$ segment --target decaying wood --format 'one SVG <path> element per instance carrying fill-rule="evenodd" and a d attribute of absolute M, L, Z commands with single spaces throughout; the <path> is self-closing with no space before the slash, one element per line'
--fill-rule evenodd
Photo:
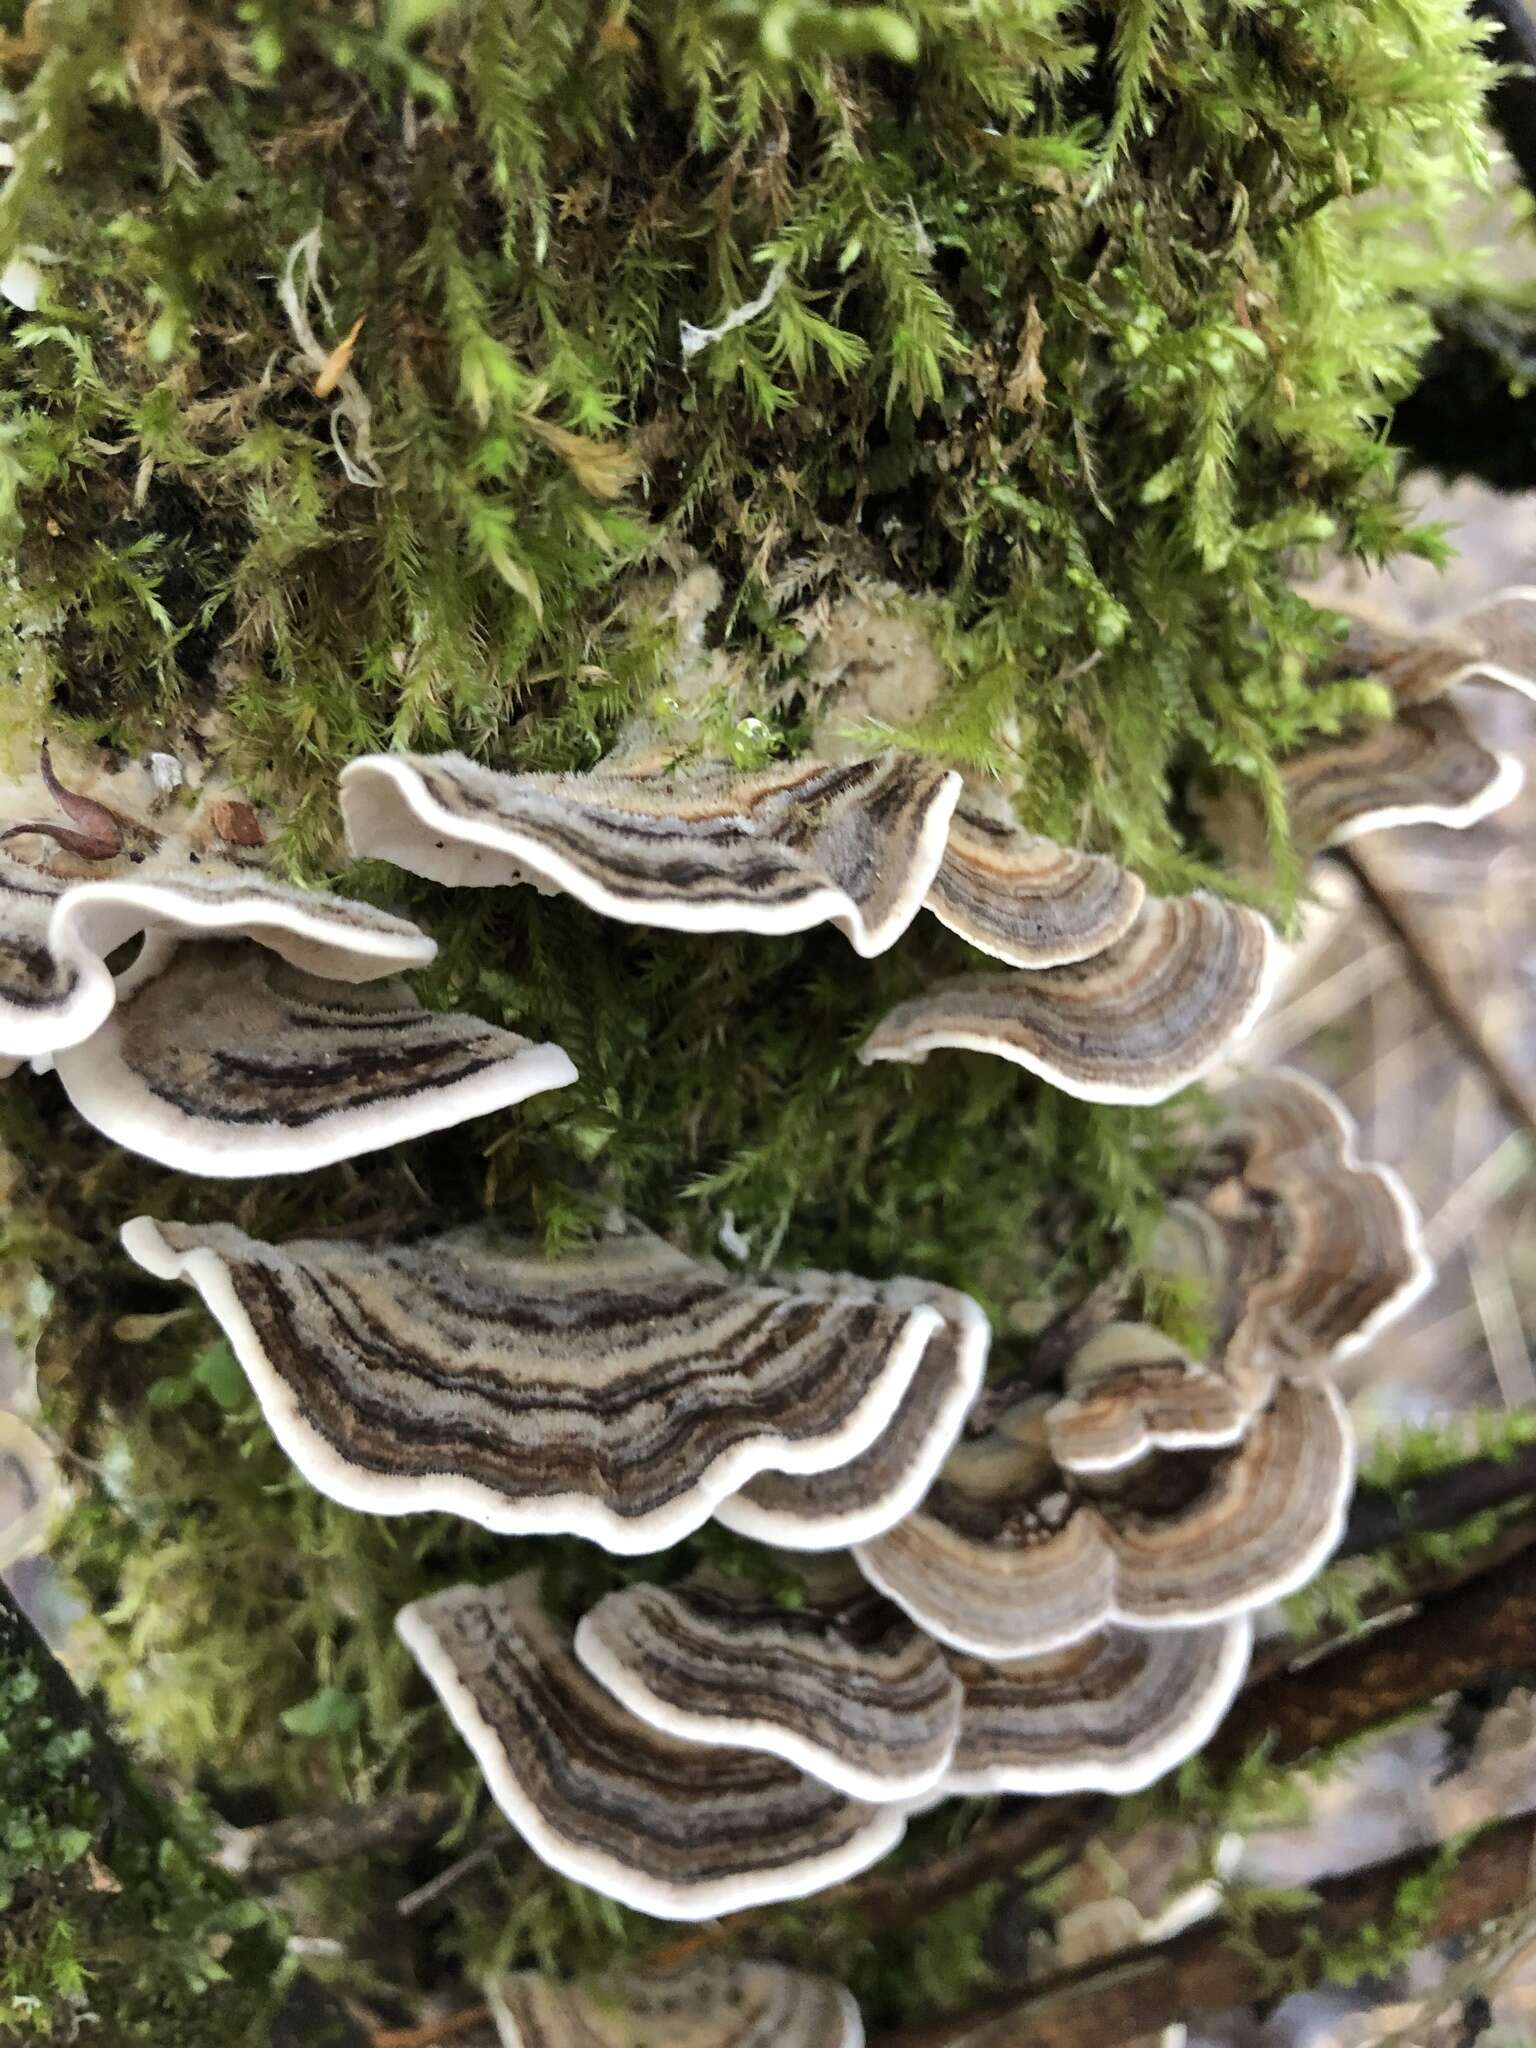
<path fill-rule="evenodd" d="M 1288 1983 L 1297 1987 L 1321 1981 L 1330 1951 L 1364 1929 L 1390 1923 L 1403 1886 L 1427 1873 L 1439 1852 L 1420 1851 L 1317 1885 L 1316 1903 L 1300 1913 L 1261 1915 L 1251 1931 L 1259 1955 L 1235 1946 L 1220 1923 L 1204 1923 L 1172 1941 L 1064 1977 L 1021 2000 L 999 2001 L 948 2020 L 876 2037 L 870 2048 L 1006 2048 L 1116 2048 L 1203 2013 L 1251 2004 L 1274 1993 L 1277 1966 L 1286 1966 Z M 1425 1931 L 1426 1942 L 1463 1934 L 1524 1903 L 1531 1888 L 1536 1815 L 1527 1814 L 1493 1826 L 1472 1842 L 1450 1872 Z"/>
<path fill-rule="evenodd" d="M 346 1805 L 293 1816 L 264 1826 L 230 1831 L 220 1850 L 219 1863 L 255 1890 L 268 1889 L 287 1876 L 335 1863 L 353 1855 L 418 1846 L 441 1837 L 459 1812 L 459 1802 L 451 1796 L 433 1793 L 400 1794 L 364 1805 Z"/>

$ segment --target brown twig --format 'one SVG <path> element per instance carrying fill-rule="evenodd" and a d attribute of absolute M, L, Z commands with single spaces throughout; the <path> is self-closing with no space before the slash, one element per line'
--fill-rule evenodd
<path fill-rule="evenodd" d="M 1357 1490 L 1337 1559 L 1375 1551 L 1410 1533 L 1453 1528 L 1485 1510 L 1504 1507 L 1536 1494 L 1536 1443 L 1503 1458 L 1477 1456 L 1399 1488 L 1363 1486 Z"/>
<path fill-rule="evenodd" d="M 1337 850 L 1335 856 L 1353 877 L 1367 903 L 1387 927 L 1408 960 L 1418 984 L 1512 1122 L 1536 1138 L 1536 1100 L 1524 1076 L 1488 1036 L 1476 1002 L 1465 995 L 1417 920 L 1404 895 L 1386 880 L 1377 857 L 1363 844 Z"/>
<path fill-rule="evenodd" d="M 1508 1669 L 1536 1669 L 1536 1523 L 1535 1519 L 1516 1526 L 1454 1567 L 1438 1568 L 1414 1587 L 1392 1597 L 1404 1617 L 1397 1625 L 1350 1639 L 1341 1631 L 1335 1643 L 1288 1643 L 1256 1664 L 1243 1694 L 1205 1753 L 1217 1762 L 1233 1762 L 1262 1741 L 1276 1766 L 1297 1762 L 1311 1750 L 1355 1739 L 1371 1728 Z M 830 1916 L 857 1913 L 879 1932 L 914 1924 L 939 1906 L 1052 1850 L 1069 1848 L 1097 1827 L 1114 1802 L 1096 1794 L 1073 1794 L 1011 1803 L 956 1850 L 914 1867 L 875 1873 L 822 1894 L 817 1904 Z M 647 1961 L 660 1968 L 693 1959 L 747 1937 L 769 1917 L 765 1909 L 753 1909 L 712 1923 L 653 1953 Z"/>
<path fill-rule="evenodd" d="M 1317 1903 L 1302 1913 L 1260 1915 L 1253 1931 L 1253 1947 L 1236 1947 L 1223 1925 L 1206 1923 L 1167 1943 L 1062 1978 L 1021 1999 L 999 2000 L 943 2022 L 900 2030 L 873 2040 L 871 2048 L 999 2048 L 1116 2048 L 1202 2013 L 1249 2005 L 1273 1994 L 1281 1968 L 1288 1987 L 1321 1982 L 1331 1950 L 1363 1930 L 1391 1921 L 1403 1888 L 1432 1869 L 1439 1851 L 1415 1852 L 1316 1886 Z M 1426 1943 L 1464 1934 L 1529 1899 L 1536 1837 L 1536 1815 L 1527 1814 L 1492 1827 L 1470 1844 L 1447 1877 L 1444 1891 L 1423 1932 Z"/>
<path fill-rule="evenodd" d="M 350 1805 L 295 1815 L 268 1825 L 233 1831 L 223 1844 L 218 1861 L 255 1889 L 267 1888 L 289 1875 L 338 1862 L 350 1856 L 385 1849 L 413 1847 L 439 1838 L 458 1814 L 459 1804 L 453 1797 L 432 1792 L 387 1797 L 367 1805 Z"/>
<path fill-rule="evenodd" d="M 489 2006 L 482 2004 L 473 2008 L 465 2009 L 412 2028 L 378 2030 L 371 2037 L 370 2048 L 436 2048 L 436 2044 L 448 2041 L 492 2023 L 493 2017 Z"/>

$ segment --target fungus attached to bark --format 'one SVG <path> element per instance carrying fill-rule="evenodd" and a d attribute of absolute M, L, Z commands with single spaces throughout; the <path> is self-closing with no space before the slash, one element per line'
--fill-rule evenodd
<path fill-rule="evenodd" d="M 1084 853 L 1022 829 L 1001 793 L 971 791 L 964 793 L 952 819 L 945 854 L 926 900 L 927 910 L 974 947 L 1017 968 L 1035 970 L 1078 962 L 1100 953 L 1129 932 L 1146 894 L 1141 880 L 1107 856 Z"/>
<path fill-rule="evenodd" d="M 862 1060 L 920 1061 L 939 1048 L 967 1049 L 1000 1055 L 1080 1099 L 1109 1103 L 1159 1102 L 1201 1076 L 1245 1034 L 1267 1000 L 1277 957 L 1271 927 L 1257 912 L 1197 893 L 1182 899 L 1148 898 L 1125 936 L 1087 961 L 1037 972 L 981 974 L 956 978 L 896 1007 L 876 1028 L 861 1052 Z"/>
<path fill-rule="evenodd" d="M 1001 1415 L 988 1435 L 962 1443 L 919 1511 L 854 1553 L 867 1578 L 940 1641 L 989 1659 L 1024 1657 L 1067 1646 L 1114 1621 L 1145 1629 L 1200 1625 L 1239 1616 L 1306 1583 L 1339 1541 L 1353 1478 L 1353 1441 L 1339 1399 L 1330 1386 L 1282 1381 L 1241 1442 L 1225 1450 L 1157 1454 L 1095 1480 L 1063 1474 L 1047 1446 L 1046 1401 L 1038 1396 Z"/>
<path fill-rule="evenodd" d="M 1046 1413 L 1045 1426 L 1052 1453 L 1064 1470 L 1086 1473 L 1110 1471 L 1131 1465 L 1152 1452 L 1218 1448 L 1236 1443 L 1247 1426 L 1250 1412 L 1221 1374 L 1195 1362 L 1166 1336 L 1147 1325 L 1114 1323 L 1077 1348 L 1066 1368 L 1066 1393 Z"/>
<path fill-rule="evenodd" d="M 694 1920 L 812 1893 L 863 1870 L 894 1846 L 905 1829 L 903 1808 L 852 1801 L 788 1763 L 762 1752 L 704 1745 L 667 1736 L 634 1717 L 591 1678 L 574 1656 L 568 1631 L 543 1610 L 535 1572 L 485 1587 L 460 1585 L 411 1604 L 397 1616 L 397 1629 L 475 1756 L 497 1804 L 549 1867 L 637 1910 L 667 1919 Z"/>
<path fill-rule="evenodd" d="M 476 1018 L 428 1012 L 403 982 L 377 982 L 360 987 L 317 978 L 248 943 L 218 942 L 180 949 L 164 968 L 117 1006 L 87 1042 L 55 1053 L 55 1070 L 77 1111 L 112 1141 L 166 1166 L 203 1175 L 249 1177 L 308 1170 L 449 1127 L 575 1081 L 576 1069 L 559 1046 L 535 1044 Z"/>
<path fill-rule="evenodd" d="M 515 1973 L 486 1987 L 501 2048 L 863 2048 L 864 2032 L 857 2006 L 843 1986 L 775 1963 L 735 1959 L 688 1964 L 666 1972 L 629 1973 L 597 1980 L 589 1986 L 556 1984 L 535 1973 Z"/>
<path fill-rule="evenodd" d="M 853 1798 L 879 1803 L 921 1798 L 942 1782 L 954 1747 L 960 1717 L 961 1691 L 935 1644 L 895 1608 L 875 1595 L 786 1609 L 721 1581 L 662 1587 L 636 1583 L 609 1595 L 584 1617 L 575 1632 L 575 1654 L 595 1679 L 647 1724 L 682 1739 L 765 1751 L 795 1765 Z"/>
<path fill-rule="evenodd" d="M 341 801 L 351 847 L 447 885 L 534 884 L 571 894 L 594 911 L 631 923 L 687 932 L 796 933 L 827 921 L 839 925 L 860 955 L 876 955 L 891 946 L 915 916 L 937 872 L 961 784 L 957 774 L 900 752 L 840 765 L 804 758 L 745 773 L 715 762 L 674 764 L 674 755 L 632 752 L 587 774 L 498 774 L 458 756 L 367 756 L 348 765 L 341 776 Z"/>
<path fill-rule="evenodd" d="M 1419 1299 L 1435 1278 L 1416 1204 L 1395 1171 L 1357 1157 L 1355 1126 L 1336 1097 L 1301 1073 L 1282 1070 L 1245 1077 L 1222 1093 L 1223 1121 L 1214 1136 L 1204 1172 L 1221 1174 L 1231 1162 L 1238 1168 L 1208 1187 L 1205 1206 L 1232 1238 L 1231 1268 L 1237 1275 L 1241 1320 L 1230 1348 L 1260 1347 L 1270 1364 L 1301 1371 L 1344 1360 L 1364 1349 Z"/>
<path fill-rule="evenodd" d="M 428 964 L 435 957 L 435 943 L 414 925 L 361 903 L 330 894 L 291 887 L 252 868 L 161 851 L 110 874 L 65 877 L 0 851 L 0 1056 L 38 1058 L 83 1042 L 103 1024 L 117 1001 L 159 972 L 179 938 L 249 939 L 297 968 L 332 981 L 358 984 Z M 144 950 L 116 980 L 105 962 L 119 948 L 142 937 Z"/>
<path fill-rule="evenodd" d="M 888 1529 L 920 1502 L 956 1440 L 983 1380 L 991 1330 L 979 1305 L 963 1292 L 915 1280 L 871 1286 L 871 1295 L 892 1305 L 927 1303 L 944 1317 L 943 1325 L 929 1337 L 920 1363 L 889 1424 L 868 1448 L 843 1464 L 810 1474 L 765 1470 L 717 1506 L 715 1518 L 736 1532 L 774 1546 L 797 1551 L 822 1551 L 849 1546 Z M 802 1288 L 811 1276 L 793 1276 Z"/>
<path fill-rule="evenodd" d="M 944 1790 L 952 1795 L 1048 1794 L 1090 1789 L 1126 1795 L 1150 1784 L 1200 1749 L 1218 1726 L 1247 1671 L 1252 1623 L 1244 1617 L 1204 1627 L 1144 1631 L 1111 1625 L 1046 1655 L 993 1664 L 958 1655 L 950 1660 L 965 1693 L 958 1744 Z"/>
<path fill-rule="evenodd" d="M 1309 855 L 1377 831 L 1405 825 L 1433 824 L 1462 830 L 1508 805 L 1523 785 L 1524 770 L 1516 756 L 1497 752 L 1483 744 L 1455 699 L 1439 698 L 1402 708 L 1392 720 L 1375 725 L 1354 738 L 1312 747 L 1280 765 L 1293 837 L 1300 851 Z"/>
<path fill-rule="evenodd" d="M 933 1310 L 745 1283 L 634 1228 L 559 1260 L 470 1230 L 406 1248 L 327 1240 L 270 1247 L 227 1225 L 187 1226 L 137 1218 L 123 1232 L 127 1250 L 154 1274 L 195 1284 L 224 1328 L 280 1443 L 314 1486 L 348 1506 L 376 1513 L 451 1512 L 501 1532 L 578 1534 L 625 1555 L 661 1549 L 702 1525 L 718 1500 L 765 1466 L 811 1471 L 856 1454 L 888 1423 L 939 1320 Z"/>

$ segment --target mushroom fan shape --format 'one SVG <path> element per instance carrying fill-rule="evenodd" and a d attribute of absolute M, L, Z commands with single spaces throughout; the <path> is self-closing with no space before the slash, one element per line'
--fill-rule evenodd
<path fill-rule="evenodd" d="M 893 947 L 923 907 L 961 937 L 1014 971 L 956 978 L 893 1010 L 866 1043 L 863 1059 L 915 1061 L 944 1046 L 991 1051 L 1084 1100 L 1120 1103 L 1160 1101 L 1197 1078 L 1245 1034 L 1268 998 L 1276 958 L 1270 926 L 1258 913 L 1205 896 L 1149 899 L 1140 881 L 1117 863 L 1024 831 L 999 792 L 963 788 L 960 776 L 905 753 L 835 763 L 808 756 L 744 774 L 717 762 L 680 762 L 657 745 L 629 746 L 588 774 L 500 774 L 455 755 L 362 757 L 342 771 L 341 802 L 351 847 L 452 886 L 525 883 L 569 893 L 600 914 L 674 931 L 785 934 L 832 921 L 866 958 Z"/>
<path fill-rule="evenodd" d="M 96 840 L 66 830 L 59 846 L 44 826 L 14 828 L 7 840 L 36 836 L 44 850 L 33 859 L 0 849 L 0 1072 L 29 1058 L 38 1069 L 53 1068 L 75 1108 L 110 1139 L 163 1165 L 213 1177 L 301 1172 L 440 1129 L 573 1082 L 576 1070 L 564 1052 L 472 1018 L 426 1011 L 398 974 L 433 960 L 436 943 L 416 926 L 360 902 L 283 883 L 258 865 L 119 818 L 103 805 L 59 791 L 76 814 L 99 814 Z M 137 938 L 141 947 L 129 966 L 114 974 L 108 957 Z"/>
<path fill-rule="evenodd" d="M 1326 594 L 1313 601 L 1346 620 L 1347 632 L 1328 676 L 1364 675 L 1384 685 L 1394 701 L 1393 718 L 1342 738 L 1311 742 L 1280 766 L 1295 844 L 1307 856 L 1381 830 L 1414 823 L 1465 829 L 1507 805 L 1523 786 L 1520 760 L 1485 744 L 1469 707 L 1473 685 L 1499 685 L 1536 699 L 1536 588 L 1510 587 L 1425 627 L 1407 627 L 1388 620 L 1367 607 Z M 1231 794 L 1208 815 L 1211 828 L 1230 854 L 1256 869 L 1265 866 L 1263 823 L 1249 798 Z"/>
<path fill-rule="evenodd" d="M 1359 1160 L 1349 1119 L 1323 1090 L 1283 1073 L 1240 1083 L 1166 1218 L 1153 1263 L 1205 1286 L 1213 1335 L 1198 1358 L 1136 1318 L 1130 1298 L 1112 1315 L 1065 1310 L 1038 1341 L 1062 1373 L 1054 1394 L 1032 1373 L 986 1386 L 987 1321 L 970 1297 L 924 1281 L 801 1271 L 750 1279 L 685 1255 L 631 1223 L 559 1262 L 477 1231 L 412 1247 L 321 1241 L 268 1247 L 225 1225 L 130 1224 L 124 1242 L 149 1271 L 195 1284 L 230 1336 L 277 1436 L 317 1487 L 360 1509 L 454 1511 L 495 1530 L 577 1532 L 624 1556 L 669 1545 L 712 1515 L 806 1552 L 806 1599 L 793 1609 L 679 1560 L 659 1581 L 624 1584 L 578 1615 L 546 1610 L 535 1574 L 442 1588 L 401 1611 L 398 1628 L 515 1826 L 552 1867 L 640 1910 L 682 1921 L 814 1892 L 871 1864 L 897 1840 L 911 1811 L 953 1794 L 1139 1788 L 1204 1742 L 1243 1680 L 1254 1610 L 1312 1575 L 1336 1544 L 1353 1479 L 1353 1444 L 1328 1368 L 1403 1312 L 1429 1274 L 1412 1205 L 1392 1175 Z"/>

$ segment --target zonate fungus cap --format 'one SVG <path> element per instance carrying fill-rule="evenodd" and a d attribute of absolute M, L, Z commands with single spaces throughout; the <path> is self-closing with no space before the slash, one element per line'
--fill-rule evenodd
<path fill-rule="evenodd" d="M 1125 936 L 1087 961 L 1032 973 L 981 974 L 957 978 L 897 1007 L 882 1020 L 861 1051 L 862 1060 L 920 1061 L 935 1049 L 956 1048 L 995 1053 L 1084 1101 L 1144 1104 L 1163 1100 L 1202 1075 L 1245 1034 L 1268 999 L 1278 958 L 1269 924 L 1255 911 L 1197 894 L 1179 899 L 1147 898 Z"/>
<path fill-rule="evenodd" d="M 1099 1332 L 1077 1349 L 1066 1369 L 1066 1394 L 1046 1412 L 1045 1427 L 1053 1457 L 1065 1470 L 1086 1473 L 1114 1471 L 1134 1464 L 1152 1452 L 1220 1448 L 1234 1444 L 1245 1432 L 1250 1413 L 1230 1384 L 1218 1373 L 1196 1363 L 1161 1332 L 1142 1324 L 1116 1323 Z"/>
<path fill-rule="evenodd" d="M 688 932 L 795 933 L 828 921 L 839 925 L 860 955 L 876 955 L 894 943 L 914 917 L 937 871 L 961 784 L 958 775 L 904 753 L 837 765 L 806 758 L 744 773 L 718 763 L 682 763 L 654 751 L 582 774 L 499 774 L 456 755 L 367 757 L 350 763 L 341 776 L 341 802 L 351 847 L 449 885 L 491 885 L 530 881 L 571 894 L 594 911 L 628 922 Z"/>
<path fill-rule="evenodd" d="M 1401 704 L 1410 705 L 1441 697 L 1464 682 L 1490 680 L 1529 695 L 1536 691 L 1536 587 L 1509 586 L 1425 625 L 1403 623 L 1354 598 L 1314 592 L 1302 593 L 1321 609 L 1341 614 L 1350 626 L 1338 667 L 1363 671 L 1386 683 Z"/>
<path fill-rule="evenodd" d="M 877 1803 L 916 1799 L 932 1791 L 945 1776 L 959 1728 L 961 1692 L 937 1647 L 890 1604 L 867 1594 L 846 1604 L 784 1608 L 721 1582 L 662 1587 L 634 1584 L 610 1594 L 583 1618 L 575 1633 L 576 1656 L 596 1680 L 646 1724 L 685 1740 L 731 1744 L 779 1756 L 851 1797 Z"/>
<path fill-rule="evenodd" d="M 1406 825 L 1434 824 L 1463 830 L 1506 806 L 1523 787 L 1524 769 L 1516 756 L 1496 752 L 1481 741 L 1455 700 L 1444 698 L 1403 708 L 1393 720 L 1372 726 L 1355 738 L 1308 748 L 1280 766 L 1295 844 L 1306 854 L 1341 845 L 1372 832 Z"/>
<path fill-rule="evenodd" d="M 555 1262 L 530 1247 L 467 1232 L 405 1248 L 329 1240 L 267 1246 L 226 1225 L 190 1226 L 137 1219 L 123 1231 L 128 1252 L 158 1277 L 191 1281 L 223 1326 L 280 1443 L 312 1484 L 347 1506 L 378 1513 L 449 1511 L 502 1533 L 575 1533 L 623 1555 L 661 1549 L 699 1527 L 717 1501 L 767 1465 L 810 1471 L 859 1453 L 889 1422 L 939 1320 L 933 1310 L 744 1283 L 633 1228 Z"/>
<path fill-rule="evenodd" d="M 951 822 L 945 854 L 925 903 L 930 913 L 976 948 L 1022 970 L 1054 967 L 1091 958 L 1127 934 L 1145 897 L 1141 881 L 1109 857 L 1081 852 L 1022 829 L 1001 793 L 968 790 L 962 797 Z"/>
<path fill-rule="evenodd" d="M 954 1444 L 980 1388 L 990 1344 L 990 1327 L 978 1303 L 959 1291 L 917 1280 L 868 1285 L 870 1295 L 894 1307 L 926 1302 L 944 1317 L 943 1325 L 929 1337 L 921 1362 L 886 1428 L 867 1449 L 845 1463 L 809 1475 L 766 1470 L 717 1505 L 716 1518 L 730 1529 L 772 1546 L 797 1551 L 821 1551 L 845 1547 L 888 1529 L 920 1502 Z M 813 1275 L 794 1275 L 798 1288 L 811 1286 Z M 838 1275 L 838 1285 L 856 1285 Z"/>
<path fill-rule="evenodd" d="M 359 988 L 313 977 L 249 943 L 214 942 L 180 949 L 165 968 L 110 1014 L 87 1043 L 58 1051 L 52 1063 L 75 1108 L 108 1138 L 163 1165 L 202 1175 L 248 1177 L 305 1171 L 439 1130 L 573 1082 L 577 1071 L 559 1046 L 536 1044 L 473 1017 L 432 1013 L 400 982 L 378 982 Z"/>
<path fill-rule="evenodd" d="M 1205 1627 L 1143 1631 L 1112 1625 L 1046 1655 L 993 1664 L 957 1655 L 950 1660 L 965 1693 L 957 1750 L 943 1788 L 948 1795 L 1049 1794 L 1092 1789 L 1122 1795 L 1147 1787 L 1200 1749 L 1218 1726 L 1246 1674 L 1251 1646 L 1251 1622 L 1245 1617 Z"/>
<path fill-rule="evenodd" d="M 1237 1178 L 1217 1181 L 1206 1194 L 1206 1208 L 1232 1232 L 1242 1316 L 1235 1347 L 1259 1341 L 1271 1362 L 1300 1370 L 1346 1359 L 1368 1346 L 1419 1299 L 1435 1278 L 1416 1205 L 1396 1173 L 1384 1166 L 1360 1162 L 1354 1125 L 1338 1099 L 1302 1074 L 1281 1070 L 1247 1077 L 1222 1093 L 1223 1121 L 1215 1135 L 1206 1172 L 1219 1171 L 1226 1161 L 1238 1162 Z"/>
<path fill-rule="evenodd" d="M 557 1985 L 533 1973 L 517 1973 L 486 1987 L 502 2048 L 863 2048 L 865 2036 L 857 2005 L 842 1986 L 776 1964 L 746 1960 L 696 1962 L 666 1973 L 634 1973 L 601 1979 L 588 1988 Z"/>
<path fill-rule="evenodd" d="M 197 937 L 248 938 L 299 969 L 337 981 L 362 983 L 431 962 L 436 944 L 415 926 L 359 902 L 283 884 L 254 867 L 162 851 L 111 873 L 66 877 L 26 863 L 0 849 L 0 1056 L 33 1058 L 83 1043 L 103 1024 L 117 1000 L 161 968 L 175 939 Z M 144 955 L 116 981 L 105 963 L 110 954 L 142 934 Z"/>
<path fill-rule="evenodd" d="M 535 1573 L 487 1587 L 457 1586 L 402 1609 L 396 1627 L 474 1754 L 498 1805 L 541 1858 L 559 1873 L 643 1912 L 667 1919 L 700 1920 L 743 1908 L 808 1895 L 866 1868 L 894 1846 L 905 1828 L 903 1808 L 854 1803 L 778 1758 L 759 1752 L 694 1744 L 661 1733 L 635 1718 L 591 1678 L 572 1653 L 569 1635 L 542 1607 Z"/>
<path fill-rule="evenodd" d="M 1312 1577 L 1339 1541 L 1354 1474 L 1353 1440 L 1338 1396 L 1327 1384 L 1282 1381 L 1241 1442 L 1225 1450 L 1157 1454 L 1094 1481 L 1061 1472 L 1048 1448 L 1042 1398 L 1022 1403 L 986 1436 L 962 1442 L 920 1510 L 854 1552 L 866 1577 L 940 1641 L 993 1661 L 1028 1656 L 1068 1646 L 1114 1621 L 1138 1628 L 1189 1627 L 1234 1618 L 1295 1589 Z"/>

